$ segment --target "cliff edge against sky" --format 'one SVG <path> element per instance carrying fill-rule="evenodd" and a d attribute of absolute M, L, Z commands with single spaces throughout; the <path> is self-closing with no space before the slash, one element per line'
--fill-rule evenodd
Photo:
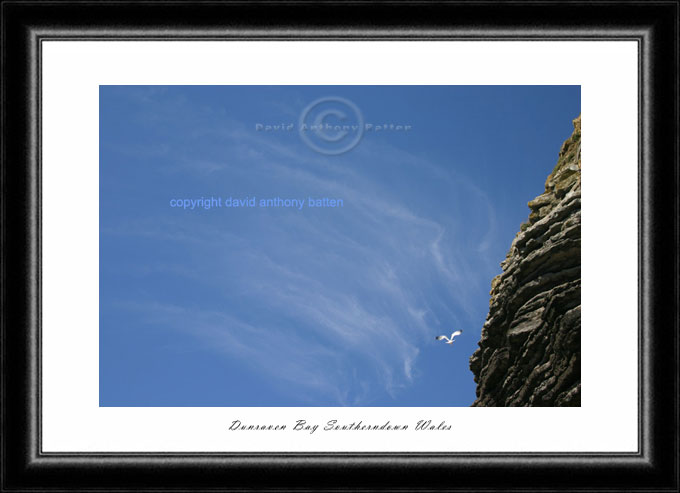
<path fill-rule="evenodd" d="M 581 292 L 581 116 L 574 120 L 574 132 L 561 148 L 557 164 L 545 182 L 545 192 L 528 203 L 531 212 L 527 222 L 522 224 L 501 267 L 503 272 L 492 280 L 490 308 L 477 349 L 470 359 L 470 366 L 477 384 L 475 406 L 580 406 L 581 392 L 580 366 L 581 340 Z"/>

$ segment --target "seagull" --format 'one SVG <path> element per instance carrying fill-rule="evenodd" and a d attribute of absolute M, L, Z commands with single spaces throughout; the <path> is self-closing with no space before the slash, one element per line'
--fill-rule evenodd
<path fill-rule="evenodd" d="M 457 330 L 451 334 L 450 338 L 444 335 L 437 336 L 435 340 L 445 340 L 447 345 L 448 344 L 452 344 L 454 342 L 454 338 L 459 335 L 464 331 L 460 330 Z"/>

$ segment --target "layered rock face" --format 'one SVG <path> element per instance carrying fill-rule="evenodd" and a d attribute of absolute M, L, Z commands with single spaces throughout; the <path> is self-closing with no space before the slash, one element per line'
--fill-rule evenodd
<path fill-rule="evenodd" d="M 581 207 L 581 116 L 574 120 L 574 134 L 562 145 L 557 165 L 546 181 L 544 193 L 528 203 L 531 210 L 528 221 L 522 224 L 501 267 L 504 271 L 492 281 L 490 309 L 477 349 L 470 359 L 470 366 L 477 384 L 477 398 L 472 406 L 580 406 L 580 347 Z"/>

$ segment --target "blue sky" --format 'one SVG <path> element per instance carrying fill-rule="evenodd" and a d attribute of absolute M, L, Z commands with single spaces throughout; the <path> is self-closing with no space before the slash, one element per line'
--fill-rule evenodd
<path fill-rule="evenodd" d="M 527 202 L 539 195 L 580 110 L 580 87 L 572 86 L 100 86 L 100 406 L 469 406 L 475 398 L 475 386 L 468 366 L 488 310 L 490 285 L 522 221 L 528 217 Z M 365 131 L 354 147 L 338 155 L 319 152 L 300 136 L 300 116 L 311 103 L 327 96 L 340 98 L 323 121 L 339 125 L 357 119 L 356 108 L 365 123 L 411 125 L 408 131 Z M 225 207 L 186 209 L 169 206 L 172 199 L 235 198 L 342 198 L 343 208 Z M 452 346 L 434 340 L 436 335 L 465 330 Z M 293 125 L 293 130 L 261 131 L 257 125 Z"/>

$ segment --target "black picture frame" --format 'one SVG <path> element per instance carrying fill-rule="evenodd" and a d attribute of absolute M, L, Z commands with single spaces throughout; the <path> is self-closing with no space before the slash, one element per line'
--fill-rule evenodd
<path fill-rule="evenodd" d="M 366 490 L 508 490 L 513 489 L 678 491 L 678 203 L 678 63 L 679 1 L 515 2 L 214 2 L 180 1 L 2 1 L 2 491 L 143 490 L 337 489 Z M 40 451 L 41 198 L 40 67 L 41 42 L 48 39 L 225 40 L 359 39 L 364 40 L 635 40 L 640 44 L 639 167 L 639 449 L 637 453 L 449 453 L 374 453 L 148 454 L 47 454 Z"/>

